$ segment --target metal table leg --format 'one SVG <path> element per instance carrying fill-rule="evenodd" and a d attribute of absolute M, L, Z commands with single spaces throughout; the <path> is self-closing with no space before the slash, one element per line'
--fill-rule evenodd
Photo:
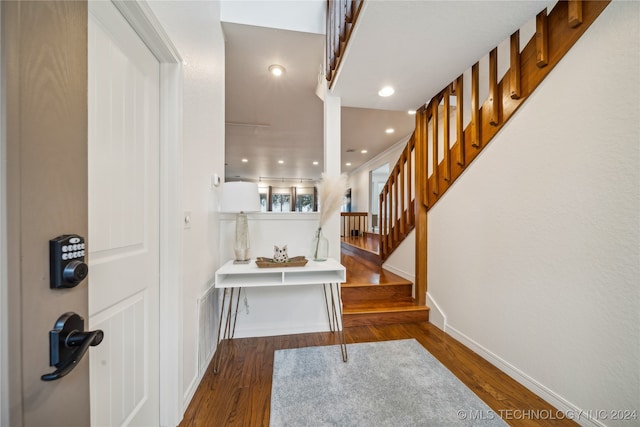
<path fill-rule="evenodd" d="M 236 300 L 235 314 L 234 314 L 232 323 L 233 299 L 235 288 L 224 288 L 222 301 L 218 325 L 218 335 L 216 351 L 214 355 L 213 366 L 214 374 L 217 374 L 219 371 L 222 355 L 224 348 L 223 341 L 231 339 L 234 337 L 238 311 L 240 296 L 241 292 L 241 288 L 238 288 Z M 225 311 L 225 302 L 229 292 L 228 305 L 226 309 L 226 317 L 224 321 L 225 325 L 223 333 L 221 336 L 222 325 Z"/>
<path fill-rule="evenodd" d="M 342 322 L 342 303 L 340 293 L 340 283 L 332 283 L 326 284 L 323 285 L 325 298 L 325 303 L 329 320 L 330 330 L 339 334 L 340 346 L 343 362 L 347 362 L 348 356 Z M 329 303 L 327 295 L 327 284 L 330 292 L 331 308 L 331 314 L 329 308 Z"/>

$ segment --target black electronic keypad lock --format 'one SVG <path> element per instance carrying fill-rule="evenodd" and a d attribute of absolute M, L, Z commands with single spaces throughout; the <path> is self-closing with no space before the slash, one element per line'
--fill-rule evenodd
<path fill-rule="evenodd" d="M 88 275 L 88 267 L 85 261 L 85 241 L 83 237 L 72 234 L 60 236 L 54 239 L 50 240 L 50 288 L 54 289 L 63 288 L 71 288 L 76 286 Z"/>

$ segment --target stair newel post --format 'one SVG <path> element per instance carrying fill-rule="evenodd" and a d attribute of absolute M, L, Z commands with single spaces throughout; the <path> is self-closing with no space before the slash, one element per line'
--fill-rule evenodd
<path fill-rule="evenodd" d="M 428 178 L 427 155 L 427 147 L 428 141 L 427 134 L 428 130 L 426 125 L 428 113 L 423 105 L 416 114 L 415 151 L 415 233 L 415 293 L 414 298 L 419 305 L 426 305 L 427 279 L 427 221 L 428 191 L 429 183 Z"/>

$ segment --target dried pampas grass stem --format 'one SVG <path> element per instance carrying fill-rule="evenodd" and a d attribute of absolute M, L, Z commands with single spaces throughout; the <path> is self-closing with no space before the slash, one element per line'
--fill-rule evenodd
<path fill-rule="evenodd" d="M 340 208 L 347 189 L 347 175 L 343 174 L 339 176 L 328 176 L 323 173 L 321 181 L 317 184 L 319 204 L 319 211 L 320 215 L 319 220 L 319 228 L 323 227 L 329 217 Z"/>

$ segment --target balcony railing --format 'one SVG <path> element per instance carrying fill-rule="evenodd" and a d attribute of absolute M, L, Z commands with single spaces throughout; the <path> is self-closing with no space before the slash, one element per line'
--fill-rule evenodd
<path fill-rule="evenodd" d="M 330 86 L 344 54 L 348 40 L 356 21 L 364 0 L 327 0 L 327 7 L 326 30 L 326 68 L 325 73 Z"/>

